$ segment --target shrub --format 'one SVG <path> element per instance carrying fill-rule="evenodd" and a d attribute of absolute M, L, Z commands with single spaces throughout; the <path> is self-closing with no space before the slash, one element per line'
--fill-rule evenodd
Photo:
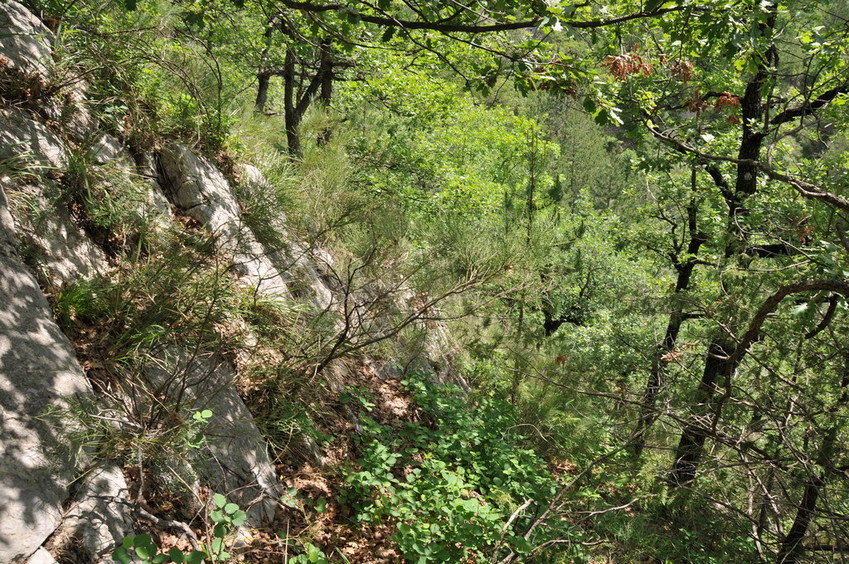
<path fill-rule="evenodd" d="M 185 552 L 177 548 L 172 548 L 166 552 L 160 552 L 159 548 L 149 534 L 133 535 L 125 537 L 121 545 L 112 554 L 113 559 L 122 564 L 128 564 L 136 559 L 143 564 L 156 564 L 168 562 L 195 564 L 200 564 L 205 561 L 218 562 L 229 560 L 232 556 L 227 550 L 228 538 L 232 536 L 236 528 L 244 524 L 246 520 L 246 513 L 233 503 L 228 503 L 224 495 L 217 493 L 212 496 L 215 509 L 210 512 L 209 517 L 213 524 L 210 543 L 202 550 L 194 550 Z"/>
<path fill-rule="evenodd" d="M 521 437 L 516 434 L 513 410 L 507 403 L 481 397 L 473 407 L 458 389 L 433 385 L 421 373 L 404 381 L 424 413 L 423 422 L 407 422 L 398 427 L 383 425 L 368 417 L 360 417 L 365 430 L 359 440 L 361 453 L 357 468 L 351 468 L 346 476 L 347 489 L 344 498 L 353 505 L 358 521 L 395 525 L 394 539 L 406 559 L 419 562 L 458 562 L 473 558 L 487 558 L 510 551 L 524 555 L 551 538 L 575 537 L 576 533 L 566 522 L 550 520 L 525 538 L 525 534 L 537 514 L 557 492 L 558 484 L 545 468 L 543 461 L 532 451 L 521 446 Z"/>

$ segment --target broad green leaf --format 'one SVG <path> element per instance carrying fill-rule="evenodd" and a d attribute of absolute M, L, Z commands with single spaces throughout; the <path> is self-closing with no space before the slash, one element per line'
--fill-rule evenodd
<path fill-rule="evenodd" d="M 112 554 L 113 559 L 117 561 L 122 564 L 128 564 L 132 559 L 132 558 L 126 547 L 121 546 L 116 549 Z"/>
<path fill-rule="evenodd" d="M 234 514 L 231 520 L 232 526 L 237 527 L 242 525 L 247 521 L 247 516 L 245 512 L 241 510 Z"/>
<path fill-rule="evenodd" d="M 511 543 L 519 554 L 528 554 L 533 550 L 533 546 L 522 536 L 517 535 L 511 538 Z"/>
<path fill-rule="evenodd" d="M 207 556 L 205 552 L 196 550 L 188 554 L 185 558 L 184 562 L 187 564 L 201 564 Z"/>

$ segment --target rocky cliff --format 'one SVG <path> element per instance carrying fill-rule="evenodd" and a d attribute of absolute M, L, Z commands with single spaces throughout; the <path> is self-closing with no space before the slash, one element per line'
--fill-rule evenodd
<path fill-rule="evenodd" d="M 244 400 L 245 388 L 236 385 L 246 367 L 260 364 L 271 373 L 281 356 L 240 312 L 274 311 L 279 323 L 298 324 L 298 318 L 319 319 L 328 339 L 341 344 L 364 323 L 352 292 L 338 281 L 330 253 L 309 246 L 288 234 L 284 220 L 275 228 L 286 244 L 271 249 L 251 230 L 233 193 L 233 181 L 260 191 L 266 182 L 258 170 L 245 164 L 225 175 L 209 160 L 182 144 L 161 139 L 145 150 L 130 146 L 120 130 L 106 133 L 88 101 L 85 82 L 54 71 L 51 31 L 21 4 L 0 1 L 0 388 L 0 562 L 106 562 L 118 542 L 135 531 L 155 529 L 189 537 L 194 534 L 178 516 L 208 512 L 211 492 L 221 492 L 247 511 L 247 531 L 274 521 L 283 484 L 269 455 L 269 448 Z M 288 450 L 318 466 L 322 451 L 309 437 L 293 433 Z M 340 381 L 351 368 L 340 357 L 341 346 L 328 353 L 319 366 Z M 149 492 L 177 482 L 170 490 L 180 511 L 149 504 Z M 413 318 L 399 310 L 403 324 Z M 394 294 L 405 296 L 400 286 L 393 286 Z"/>

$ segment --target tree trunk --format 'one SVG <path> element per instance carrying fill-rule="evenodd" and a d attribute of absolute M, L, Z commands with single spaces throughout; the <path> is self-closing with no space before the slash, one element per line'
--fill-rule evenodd
<path fill-rule="evenodd" d="M 714 401 L 718 391 L 718 384 L 721 380 L 726 388 L 730 388 L 730 380 L 737 366 L 732 345 L 722 340 L 716 340 L 709 345 L 702 378 L 699 386 L 691 420 L 685 425 L 676 451 L 675 460 L 669 481 L 671 487 L 683 486 L 693 481 L 697 472 L 706 439 L 712 431 L 720 416 L 721 403 Z"/>
<path fill-rule="evenodd" d="M 802 542 L 815 515 L 818 501 L 822 489 L 825 485 L 826 471 L 821 474 L 812 474 L 804 484 L 802 498 L 798 506 L 793 524 L 781 544 L 776 560 L 776 564 L 796 564 L 804 549 Z M 838 430 L 837 425 L 830 427 L 816 456 L 817 465 L 827 467 L 834 450 Z M 840 401 L 845 401 L 846 397 L 845 391 Z M 817 472 L 813 468 L 811 472 Z"/>
<path fill-rule="evenodd" d="M 778 52 L 774 45 L 767 49 L 760 58 L 757 71 L 747 85 L 744 95 L 740 100 L 742 119 L 742 130 L 734 191 L 730 193 L 719 170 L 710 171 L 717 185 L 724 193 L 729 209 L 727 232 L 733 236 L 725 248 L 725 258 L 739 256 L 745 249 L 748 236 L 741 228 L 741 217 L 748 214 L 744 200 L 757 192 L 757 168 L 750 163 L 759 159 L 765 137 L 763 121 L 768 107 L 764 102 L 765 88 L 776 71 Z M 724 398 L 715 401 L 717 378 L 723 378 L 727 396 L 731 390 L 731 378 L 746 351 L 742 349 L 741 354 L 734 354 L 734 347 L 721 341 L 715 341 L 709 345 L 702 379 L 697 396 L 693 419 L 685 425 L 681 435 L 670 477 L 670 486 L 674 487 L 688 484 L 695 478 L 707 438 L 718 423 Z M 759 25 L 762 32 L 767 33 L 775 28 L 776 12 L 775 5 L 771 5 L 771 10 L 768 19 Z"/>
<path fill-rule="evenodd" d="M 295 100 L 295 54 L 290 47 L 287 51 L 284 63 L 283 75 L 284 85 L 284 119 L 286 131 L 288 152 L 293 156 L 300 156 L 301 152 L 300 137 L 299 139 L 298 128 L 302 115 L 298 112 Z"/>
<path fill-rule="evenodd" d="M 816 476 L 805 483 L 802 499 L 798 507 L 796 516 L 792 526 L 782 542 L 781 547 L 776 559 L 776 564 L 795 564 L 803 551 L 802 541 L 815 512 L 820 491 L 825 482 L 820 476 Z"/>
<path fill-rule="evenodd" d="M 269 22 L 263 35 L 264 37 L 265 45 L 260 58 L 260 66 L 257 74 L 258 84 L 257 95 L 255 101 L 255 110 L 258 114 L 264 112 L 267 102 L 270 79 L 273 73 L 268 70 L 267 66 L 270 54 L 272 38 L 279 19 L 275 16 Z"/>
<path fill-rule="evenodd" d="M 329 41 L 324 41 L 321 45 L 321 50 L 319 72 L 320 88 L 318 98 L 321 105 L 325 107 L 329 106 L 331 101 L 333 90 L 333 82 L 335 78 L 333 67 L 332 53 Z M 331 141 L 333 130 L 329 127 L 325 127 L 318 135 L 317 142 L 319 146 L 324 146 Z"/>
<path fill-rule="evenodd" d="M 260 72 L 257 77 L 258 79 L 258 84 L 257 93 L 255 101 L 255 110 L 258 114 L 264 112 L 266 107 L 271 75 L 266 72 Z"/>
<path fill-rule="evenodd" d="M 330 42 L 326 40 L 321 43 L 320 50 L 320 62 L 319 69 L 320 85 L 319 101 L 326 106 L 330 105 L 333 89 L 333 82 L 334 78 L 332 52 Z"/>
<path fill-rule="evenodd" d="M 803 541 L 810 524 L 816 513 L 818 499 L 825 484 L 828 471 L 824 470 L 821 474 L 816 474 L 817 470 L 812 468 L 812 473 L 804 484 L 802 498 L 798 507 L 793 524 L 781 544 L 776 560 L 776 564 L 795 564 L 804 551 Z M 830 468 L 839 429 L 839 425 L 835 424 L 829 428 L 817 453 L 815 459 L 817 467 Z M 841 395 L 832 408 L 832 412 L 838 409 L 849 401 L 849 353 L 845 353 L 844 370 L 841 382 Z"/>
<path fill-rule="evenodd" d="M 329 104 L 332 93 L 332 83 L 334 77 L 331 45 L 329 39 L 321 42 L 318 69 L 312 77 L 303 92 L 296 96 L 295 79 L 295 54 L 291 48 L 287 51 L 283 74 L 284 82 L 285 120 L 289 153 L 294 156 L 301 156 L 301 142 L 298 128 L 309 106 L 317 96 L 323 104 Z M 319 143 L 328 141 L 330 135 L 324 132 L 320 136 Z"/>
<path fill-rule="evenodd" d="M 706 235 L 698 230 L 698 204 L 694 195 L 687 206 L 689 240 L 686 251 L 687 258 L 681 262 L 677 256 L 673 257 L 677 278 L 674 292 L 676 297 L 663 340 L 657 345 L 650 374 L 646 384 L 640 411 L 640 415 L 633 436 L 631 449 L 635 456 L 640 456 L 645 446 L 647 432 L 657 418 L 656 405 L 658 396 L 664 384 L 666 366 L 671 359 L 667 356 L 675 350 L 677 339 L 686 316 L 683 310 L 684 305 L 679 298 L 689 288 L 694 268 L 698 262 L 696 257 L 702 244 L 707 241 Z M 696 192 L 696 169 L 693 167 L 691 179 L 692 191 Z"/>

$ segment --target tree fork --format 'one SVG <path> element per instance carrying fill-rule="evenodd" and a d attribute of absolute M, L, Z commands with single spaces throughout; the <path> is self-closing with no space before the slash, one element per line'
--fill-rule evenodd
<path fill-rule="evenodd" d="M 657 418 L 656 408 L 657 398 L 664 384 L 665 363 L 664 357 L 675 350 L 677 340 L 683 323 L 688 317 L 683 310 L 683 304 L 677 299 L 674 309 L 670 315 L 663 340 L 657 344 L 651 372 L 646 383 L 638 423 L 633 435 L 631 449 L 635 456 L 640 456 L 644 449 L 648 430 Z M 676 298 L 689 289 L 693 271 L 698 262 L 697 255 L 701 247 L 709 238 L 698 230 L 698 210 L 696 197 L 692 196 L 687 208 L 687 223 L 690 236 L 686 251 L 687 260 L 679 261 L 676 256 L 674 266 L 678 274 L 674 291 Z M 691 170 L 691 187 L 694 195 L 697 189 L 696 167 Z"/>
<path fill-rule="evenodd" d="M 764 322 L 787 296 L 803 292 L 829 291 L 849 298 L 849 280 L 812 280 L 782 286 L 773 295 L 766 299 L 751 320 L 745 333 L 737 341 L 735 345 L 720 339 L 715 340 L 709 347 L 704 370 L 697 394 L 693 420 L 684 426 L 669 480 L 670 487 L 684 486 L 694 479 L 699 466 L 706 438 L 711 434 L 721 415 L 722 404 L 728 397 L 716 399 L 718 377 L 723 377 L 726 397 L 730 394 L 733 374 L 759 336 Z M 849 382 L 849 375 L 843 380 L 844 391 L 840 401 L 845 403 L 849 397 L 845 389 Z"/>

